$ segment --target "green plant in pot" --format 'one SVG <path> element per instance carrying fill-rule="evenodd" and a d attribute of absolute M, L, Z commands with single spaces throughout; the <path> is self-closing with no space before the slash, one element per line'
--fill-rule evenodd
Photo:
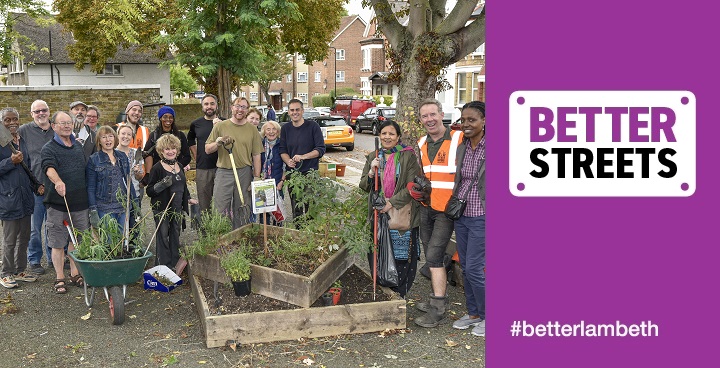
<path fill-rule="evenodd" d="M 251 292 L 251 262 L 243 250 L 239 249 L 236 249 L 228 253 L 222 255 L 220 261 L 221 266 L 225 271 L 227 275 L 231 280 L 235 291 L 236 296 L 248 296 Z"/>

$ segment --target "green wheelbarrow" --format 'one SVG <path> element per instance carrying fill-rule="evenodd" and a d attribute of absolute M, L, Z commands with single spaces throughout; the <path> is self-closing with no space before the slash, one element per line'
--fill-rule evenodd
<path fill-rule="evenodd" d="M 84 290 L 85 302 L 88 307 L 92 306 L 94 299 L 96 287 L 103 287 L 106 299 L 108 299 L 112 325 L 119 325 L 123 324 L 125 319 L 125 301 L 127 285 L 136 282 L 142 275 L 148 259 L 154 255 L 149 252 L 144 256 L 135 258 L 100 261 L 79 260 L 75 256 L 75 250 L 68 253 L 75 263 L 84 280 Z M 92 288 L 88 295 L 88 287 Z"/>

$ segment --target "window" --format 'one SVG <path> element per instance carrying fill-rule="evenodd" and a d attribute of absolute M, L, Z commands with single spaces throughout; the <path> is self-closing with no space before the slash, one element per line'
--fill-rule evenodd
<path fill-rule="evenodd" d="M 245 97 L 245 98 L 247 97 L 247 93 L 245 91 L 241 91 L 241 97 Z"/>
<path fill-rule="evenodd" d="M 297 61 L 300 62 L 304 62 L 305 60 L 305 56 L 301 54 L 297 54 Z"/>
<path fill-rule="evenodd" d="M 363 49 L 362 51 L 363 61 L 363 65 L 362 69 L 367 71 L 371 70 L 372 66 L 372 50 L 370 49 Z"/>
<path fill-rule="evenodd" d="M 457 104 L 464 104 L 468 102 L 466 94 L 467 86 L 467 78 L 466 73 L 457 73 L 457 94 L 456 98 L 457 100 Z"/>
<path fill-rule="evenodd" d="M 321 71 L 317 71 L 316 70 L 315 75 L 314 81 L 317 82 L 321 82 Z"/>
<path fill-rule="evenodd" d="M 345 82 L 345 71 L 336 71 L 336 81 L 339 82 Z"/>
<path fill-rule="evenodd" d="M 292 98 L 292 94 L 293 93 L 289 92 L 287 93 L 286 94 L 286 101 L 289 102 Z"/>
<path fill-rule="evenodd" d="M 308 80 L 308 76 L 307 72 L 298 72 L 297 75 L 297 82 L 300 83 L 306 83 Z"/>
<path fill-rule="evenodd" d="M 313 95 L 313 96 L 317 96 L 321 94 L 317 92 L 316 91 Z"/>
<path fill-rule="evenodd" d="M 292 82 L 293 78 L 292 80 L 292 74 L 288 74 L 286 77 L 286 81 L 288 82 Z"/>
<path fill-rule="evenodd" d="M 336 60 L 345 60 L 345 50 L 343 49 L 337 49 L 336 52 Z"/>
<path fill-rule="evenodd" d="M 307 103 L 308 101 L 308 94 L 306 93 L 298 93 L 297 97 L 304 103 Z"/>
<path fill-rule="evenodd" d="M 369 81 L 368 77 L 361 77 L 361 93 L 364 95 L 368 95 L 372 94 L 372 90 L 370 81 Z"/>
<path fill-rule="evenodd" d="M 258 97 L 258 92 L 250 92 L 250 100 L 253 101 L 257 101 Z"/>
<path fill-rule="evenodd" d="M 103 71 L 97 74 L 98 75 L 111 76 L 122 76 L 122 65 L 120 64 L 105 64 L 105 67 Z"/>

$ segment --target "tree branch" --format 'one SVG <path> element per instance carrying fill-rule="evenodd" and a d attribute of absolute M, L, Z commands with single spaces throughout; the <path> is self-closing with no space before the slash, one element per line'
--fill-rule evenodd
<path fill-rule="evenodd" d="M 405 31 L 405 29 L 398 21 L 394 14 L 390 5 L 387 0 L 372 0 L 370 3 L 375 11 L 376 15 L 375 19 L 381 29 L 383 34 L 387 38 L 391 45 L 395 46 L 399 45 Z"/>
<path fill-rule="evenodd" d="M 443 35 L 448 35 L 455 32 L 464 27 L 479 2 L 476 0 L 458 0 L 455 6 L 451 12 L 436 28 L 436 33 Z M 484 8 L 481 17 L 484 17 Z"/>
<path fill-rule="evenodd" d="M 484 9 L 479 17 L 467 26 L 459 30 L 454 37 L 458 43 L 459 47 L 456 56 L 451 59 L 450 63 L 454 63 L 460 60 L 472 52 L 485 42 L 486 37 L 485 14 Z"/>
<path fill-rule="evenodd" d="M 408 29 L 413 38 L 416 39 L 420 35 L 431 30 L 428 21 L 428 15 L 429 5 L 427 0 L 409 0 L 409 18 Z"/>
<path fill-rule="evenodd" d="M 437 29 L 438 25 L 440 25 L 446 15 L 445 7 L 448 0 L 429 0 L 429 6 L 432 14 L 431 16 L 433 28 Z"/>

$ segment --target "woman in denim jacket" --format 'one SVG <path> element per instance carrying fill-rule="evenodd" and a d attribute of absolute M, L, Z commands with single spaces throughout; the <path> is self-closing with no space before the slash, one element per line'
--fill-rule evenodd
<path fill-rule="evenodd" d="M 117 199 L 127 197 L 126 181 L 129 173 L 129 164 L 125 154 L 115 149 L 119 142 L 118 134 L 110 127 L 104 126 L 99 128 L 96 141 L 98 151 L 90 156 L 86 169 L 87 185 L 90 209 L 90 221 L 92 226 L 97 227 L 100 219 L 106 215 L 113 217 L 123 230 L 125 222 L 125 213 L 124 202 Z M 130 190 L 131 199 L 135 198 L 135 192 Z"/>

